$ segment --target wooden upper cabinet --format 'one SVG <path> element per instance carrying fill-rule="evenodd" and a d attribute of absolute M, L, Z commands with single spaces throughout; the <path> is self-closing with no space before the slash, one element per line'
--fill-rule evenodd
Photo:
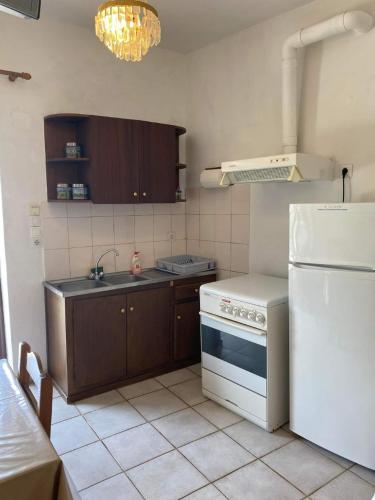
<path fill-rule="evenodd" d="M 95 116 L 71 115 L 55 115 L 45 118 L 45 134 L 47 165 L 47 179 L 48 197 L 50 201 L 56 200 L 56 183 L 84 183 L 88 185 L 90 197 L 93 203 L 107 204 L 138 203 L 172 203 L 176 201 L 176 189 L 178 185 L 179 145 L 179 136 L 185 133 L 185 129 L 176 126 L 133 120 Z M 72 161 L 64 159 L 65 142 L 75 142 L 81 143 L 84 158 Z"/>

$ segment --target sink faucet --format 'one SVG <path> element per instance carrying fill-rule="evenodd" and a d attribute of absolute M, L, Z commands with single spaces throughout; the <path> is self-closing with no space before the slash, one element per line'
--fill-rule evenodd
<path fill-rule="evenodd" d="M 119 256 L 119 253 L 117 249 L 115 248 L 105 251 L 100 257 L 99 257 L 96 263 L 95 269 L 95 273 L 91 273 L 90 278 L 91 279 L 99 280 L 103 277 L 103 273 L 99 273 L 99 264 L 102 258 L 109 253 L 113 252 L 116 255 L 114 256 Z"/>

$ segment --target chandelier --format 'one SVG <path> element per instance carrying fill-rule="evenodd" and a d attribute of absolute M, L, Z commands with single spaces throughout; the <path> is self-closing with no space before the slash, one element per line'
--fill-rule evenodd
<path fill-rule="evenodd" d="M 148 53 L 150 47 L 158 45 L 160 41 L 161 34 L 160 23 L 156 9 L 147 3 L 147 0 L 115 0 L 113 1 L 108 1 L 99 6 L 98 12 L 95 18 L 96 35 L 117 58 L 128 61 L 141 61 L 142 57 Z"/>

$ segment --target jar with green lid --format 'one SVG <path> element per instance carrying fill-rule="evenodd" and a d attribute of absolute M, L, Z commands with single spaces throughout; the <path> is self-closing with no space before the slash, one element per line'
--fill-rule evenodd
<path fill-rule="evenodd" d="M 62 183 L 58 183 L 57 186 L 57 199 L 60 200 L 67 200 L 71 199 L 71 189 L 69 185 L 70 184 Z"/>

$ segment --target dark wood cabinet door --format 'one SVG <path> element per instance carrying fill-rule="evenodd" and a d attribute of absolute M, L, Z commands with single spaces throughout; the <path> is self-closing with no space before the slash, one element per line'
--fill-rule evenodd
<path fill-rule="evenodd" d="M 75 391 L 91 386 L 113 382 L 124 377 L 126 373 L 125 367 L 126 357 L 126 295 L 117 295 L 105 297 L 75 300 L 73 304 L 73 357 L 74 381 Z"/>
<path fill-rule="evenodd" d="M 127 301 L 127 376 L 135 376 L 156 369 L 168 363 L 170 356 L 170 319 L 171 293 L 169 288 L 156 289 L 132 293 L 128 294 Z"/>
<path fill-rule="evenodd" d="M 200 353 L 200 324 L 199 309 L 200 311 L 199 301 L 193 301 L 175 305 L 174 332 L 174 360 L 178 361 L 193 358 L 199 357 Z"/>
<path fill-rule="evenodd" d="M 172 126 L 154 123 L 140 122 L 140 126 L 142 133 L 141 137 L 140 160 L 140 203 L 171 203 L 176 201 L 176 187 L 177 176 L 176 172 L 177 154 L 177 141 L 176 128 Z"/>
<path fill-rule="evenodd" d="M 90 164 L 87 169 L 87 180 L 90 190 L 90 196 L 93 202 L 105 204 L 114 203 L 132 203 L 137 202 L 139 195 L 139 167 L 138 140 L 137 136 L 139 128 L 136 121 L 94 116 L 89 118 L 87 138 L 88 149 L 87 153 L 90 157 Z"/>

